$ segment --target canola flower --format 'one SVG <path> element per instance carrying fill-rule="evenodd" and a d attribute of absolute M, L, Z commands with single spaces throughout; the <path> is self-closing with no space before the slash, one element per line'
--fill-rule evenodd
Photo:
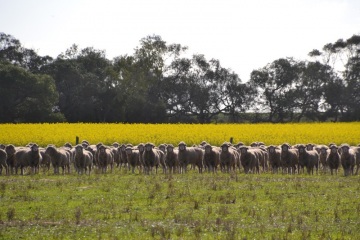
<path fill-rule="evenodd" d="M 198 144 L 202 141 L 206 141 L 213 145 L 221 145 L 223 142 L 228 141 L 232 138 L 233 143 L 242 142 L 247 145 L 255 141 L 261 141 L 268 145 L 272 144 L 277 145 L 286 142 L 291 144 L 304 143 L 326 144 L 333 143 L 338 144 L 347 143 L 352 145 L 356 145 L 360 143 L 360 122 L 354 122 L 350 123 L 298 123 L 276 124 L 267 123 L 259 124 L 119 124 L 67 123 L 19 124 L 0 124 L 0 144 L 12 144 L 19 146 L 34 142 L 42 146 L 53 144 L 60 146 L 67 142 L 75 145 L 77 135 L 80 141 L 86 140 L 93 144 L 101 142 L 110 146 L 113 142 L 124 143 L 130 143 L 136 145 L 140 143 L 152 142 L 157 145 L 162 143 L 166 143 L 176 145 L 181 141 L 185 142 L 189 145 Z"/>

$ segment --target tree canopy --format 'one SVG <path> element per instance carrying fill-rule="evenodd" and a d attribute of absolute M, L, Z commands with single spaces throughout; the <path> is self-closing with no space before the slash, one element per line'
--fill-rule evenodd
<path fill-rule="evenodd" d="M 222 66 L 219 59 L 207 59 L 203 54 L 186 55 L 187 47 L 177 43 L 168 43 L 156 34 L 142 38 L 132 55 L 120 55 L 111 60 L 107 59 L 105 51 L 88 47 L 81 49 L 75 43 L 54 59 L 48 56 L 39 56 L 34 50 L 23 47 L 19 40 L 8 34 L 0 33 L 0 122 L 113 122 L 146 123 L 182 122 L 193 123 L 228 122 L 255 122 L 264 121 L 268 122 L 311 121 L 360 121 L 360 35 L 354 35 L 347 40 L 340 39 L 332 43 L 326 43 L 321 50 L 313 49 L 309 54 L 312 60 L 296 60 L 292 58 L 283 58 L 277 59 L 263 67 L 252 71 L 250 78 L 243 82 L 234 71 Z M 341 69 L 335 69 L 340 63 Z"/>

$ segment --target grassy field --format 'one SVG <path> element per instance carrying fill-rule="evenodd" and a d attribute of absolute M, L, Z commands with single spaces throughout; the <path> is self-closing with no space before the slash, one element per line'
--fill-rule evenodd
<path fill-rule="evenodd" d="M 161 173 L 155 175 L 132 174 L 123 169 L 115 169 L 113 173 L 103 174 L 94 173 L 90 176 L 80 176 L 74 173 L 67 175 L 54 175 L 52 170 L 48 173 L 20 176 L 0 176 L 0 239 L 360 239 L 360 176 L 343 177 L 342 171 L 336 176 L 321 174 L 312 176 L 306 175 L 288 175 L 276 174 L 246 175 L 242 173 L 200 174 L 194 171 L 181 175 L 165 175 Z M 80 141 L 85 139 L 92 143 L 112 144 L 113 142 L 137 144 L 141 142 L 170 143 L 175 145 L 184 140 L 188 145 L 197 144 L 204 140 L 218 146 L 232 137 L 234 143 L 241 141 L 248 145 L 254 141 L 261 141 L 267 144 L 295 143 L 307 143 L 326 144 L 333 142 L 337 144 L 346 143 L 356 145 L 360 143 L 360 122 L 354 123 L 273 124 L 209 124 L 205 125 L 191 124 L 0 124 L 0 143 L 4 144 L 25 145 L 30 142 L 35 142 L 42 146 L 53 143 L 61 147 L 66 141 L 75 144 L 75 137 L 79 136 Z"/>
<path fill-rule="evenodd" d="M 222 173 L 215 174 L 190 172 L 183 175 L 165 175 L 161 173 L 154 175 L 131 174 L 123 170 L 116 169 L 113 173 L 84 176 L 75 175 L 55 176 L 49 172 L 30 176 L 0 176 L 0 239 L 156 239 L 360 239 L 360 176 L 345 177 L 341 174 L 336 176 L 326 175 L 287 175 L 277 174 L 245 175 L 241 173 L 226 174 Z"/>

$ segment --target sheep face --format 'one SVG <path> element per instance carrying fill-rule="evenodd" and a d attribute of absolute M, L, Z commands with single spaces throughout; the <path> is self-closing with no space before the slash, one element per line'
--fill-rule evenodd
<path fill-rule="evenodd" d="M 299 153 L 304 153 L 306 150 L 305 151 L 306 147 L 304 146 L 299 146 L 298 149 Z"/>
<path fill-rule="evenodd" d="M 145 147 L 145 151 L 149 152 L 152 151 L 152 150 L 154 146 L 155 145 L 150 144 L 146 144 Z"/>
<path fill-rule="evenodd" d="M 181 142 L 178 146 L 180 151 L 182 151 L 186 150 L 186 144 L 182 143 Z"/>
<path fill-rule="evenodd" d="M 143 144 L 139 144 L 138 146 L 139 152 L 143 152 L 145 147 L 144 146 Z"/>
<path fill-rule="evenodd" d="M 320 150 L 322 154 L 326 154 L 327 152 L 327 148 L 324 147 L 323 146 Z"/>
<path fill-rule="evenodd" d="M 37 144 L 33 144 L 31 147 L 31 151 L 34 152 L 38 152 L 39 150 L 39 148 Z"/>
<path fill-rule="evenodd" d="M 337 147 L 333 146 L 331 148 L 331 153 L 337 153 L 338 149 Z"/>
<path fill-rule="evenodd" d="M 240 150 L 241 154 L 246 154 L 248 149 L 247 147 L 241 147 Z"/>
<path fill-rule="evenodd" d="M 121 145 L 119 143 L 115 142 L 111 145 L 115 148 L 117 148 Z"/>
<path fill-rule="evenodd" d="M 132 153 L 132 148 L 128 147 L 127 149 L 126 147 L 126 154 L 131 155 Z"/>
<path fill-rule="evenodd" d="M 222 145 L 221 148 L 223 152 L 228 152 L 228 146 L 226 145 Z"/>
<path fill-rule="evenodd" d="M 313 150 L 315 145 L 311 144 L 307 144 L 306 146 L 306 150 L 310 151 Z"/>
<path fill-rule="evenodd" d="M 104 145 L 100 145 L 102 146 L 99 146 L 99 150 L 102 154 L 103 153 L 106 151 L 106 147 Z"/>
<path fill-rule="evenodd" d="M 289 145 L 285 144 L 284 143 L 281 147 L 281 148 L 283 152 L 287 152 L 289 149 Z"/>
<path fill-rule="evenodd" d="M 269 146 L 268 149 L 269 149 L 269 153 L 275 153 L 275 147 L 273 146 Z"/>
<path fill-rule="evenodd" d="M 82 153 L 83 151 L 83 146 L 82 145 L 78 145 L 75 147 L 75 151 L 78 153 Z"/>
<path fill-rule="evenodd" d="M 172 145 L 168 145 L 167 148 L 167 152 L 171 153 L 172 152 L 173 152 L 174 147 Z"/>
<path fill-rule="evenodd" d="M 205 148 L 205 153 L 207 153 L 207 154 L 211 152 L 212 148 L 210 145 L 206 145 Z"/>
<path fill-rule="evenodd" d="M 348 153 L 350 148 L 348 147 L 350 146 L 342 146 L 341 148 L 343 153 Z"/>
<path fill-rule="evenodd" d="M 123 146 L 122 144 L 120 148 L 121 152 L 125 152 L 126 151 L 126 147 L 123 143 Z"/>
<path fill-rule="evenodd" d="M 158 147 L 161 151 L 165 152 L 166 146 L 163 144 L 159 145 Z"/>
<path fill-rule="evenodd" d="M 8 156 L 13 156 L 11 155 L 15 154 L 16 151 L 14 146 L 12 145 L 7 145 L 5 148 L 5 150 Z"/>

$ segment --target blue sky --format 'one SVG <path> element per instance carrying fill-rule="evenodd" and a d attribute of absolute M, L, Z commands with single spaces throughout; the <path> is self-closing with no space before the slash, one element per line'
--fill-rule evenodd
<path fill-rule="evenodd" d="M 360 34 L 360 1 L 354 0 L 225 0 L 218 1 L 212 0 L 112 0 L 70 0 L 0 0 L 0 31 L 12 35 L 21 41 L 26 47 L 35 49 L 41 55 L 48 55 L 55 57 L 75 43 L 81 48 L 92 47 L 106 51 L 107 58 L 111 59 L 120 55 L 133 54 L 133 49 L 138 46 L 141 38 L 154 34 L 159 35 L 168 43 L 178 43 L 189 47 L 188 53 L 204 54 L 208 61 L 212 58 L 219 59 L 223 67 L 229 68 L 236 72 L 244 82 L 249 80 L 249 75 L 252 70 L 260 68 L 281 57 L 293 57 L 299 60 L 307 60 L 307 53 L 315 48 L 320 49 L 327 43 L 335 41 L 340 38 L 346 39 L 355 34 Z"/>

